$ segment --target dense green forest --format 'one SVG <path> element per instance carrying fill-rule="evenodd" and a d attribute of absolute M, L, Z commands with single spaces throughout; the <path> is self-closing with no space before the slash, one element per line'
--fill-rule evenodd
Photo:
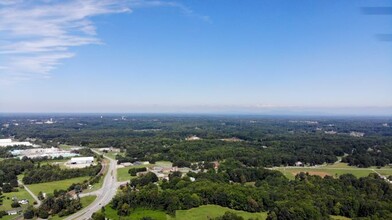
<path fill-rule="evenodd" d="M 163 210 L 170 214 L 174 214 L 175 210 L 188 209 L 208 204 L 214 204 L 238 210 L 253 212 L 268 211 L 268 219 L 329 219 L 331 215 L 338 215 L 352 218 L 363 217 L 370 217 L 376 219 L 392 219 L 392 186 L 374 174 L 359 179 L 350 174 L 343 175 L 339 178 L 312 176 L 305 173 L 299 173 L 294 181 L 287 180 L 281 173 L 261 168 L 235 168 L 237 163 L 231 163 L 217 172 L 212 169 L 205 173 L 189 173 L 185 177 L 177 176 L 172 176 L 169 181 L 164 181 L 158 186 L 153 183 L 158 181 L 153 173 L 132 180 L 128 186 L 122 188 L 121 192 L 113 199 L 111 206 L 118 211 L 118 215 L 127 215 L 134 208 L 139 207 Z M 254 187 L 241 184 L 250 181 L 255 181 Z M 189 177 L 194 177 L 197 181 L 191 181 Z"/>
<path fill-rule="evenodd" d="M 101 119 L 100 115 L 57 115 L 52 116 L 32 115 L 21 115 L 12 117 L 0 116 L 0 123 L 8 126 L 1 128 L 1 136 L 6 137 L 14 137 L 20 140 L 28 138 L 34 138 L 36 143 L 46 146 L 54 146 L 58 144 L 66 144 L 93 147 L 116 147 L 126 150 L 126 156 L 118 158 L 120 162 L 142 160 L 154 161 L 162 160 L 195 162 L 221 160 L 231 158 L 237 159 L 249 166 L 268 166 L 293 165 L 297 160 L 309 165 L 336 162 L 338 156 L 346 155 L 343 160 L 354 166 L 366 167 L 373 166 L 383 166 L 392 162 L 392 128 L 392 119 L 388 118 L 344 117 L 313 117 L 231 116 L 155 115 L 132 115 L 124 117 L 117 115 L 104 115 Z M 185 141 L 186 138 L 194 135 L 202 139 L 196 141 Z M 50 117 L 54 120 L 54 124 L 35 123 L 46 120 Z M 360 133 L 364 136 L 352 136 L 352 132 Z M 230 141 L 234 136 L 238 141 Z"/>
<path fill-rule="evenodd" d="M 8 185 L 12 186 L 11 191 L 13 187 L 17 187 L 18 185 L 17 179 L 17 175 L 21 174 L 26 171 L 28 170 L 32 170 L 35 166 L 34 161 L 30 160 L 8 159 L 6 160 L 0 161 L 0 186 L 4 192 L 6 192 L 10 191 Z M 3 190 L 6 189 L 8 190 Z"/>
<path fill-rule="evenodd" d="M 115 147 L 120 149 L 122 153 L 117 155 L 118 162 L 148 161 L 152 163 L 159 161 L 171 161 L 174 166 L 191 168 L 191 172 L 183 175 L 179 172 L 174 172 L 169 175 L 169 180 L 161 180 L 153 173 L 144 168 L 130 169 L 130 180 L 112 201 L 109 205 L 121 216 L 128 216 L 135 208 L 143 208 L 161 210 L 171 215 L 176 211 L 211 204 L 249 212 L 268 212 L 268 219 L 330 219 L 331 214 L 357 219 L 392 219 L 392 186 L 375 173 L 359 178 L 349 174 L 331 177 L 312 176 L 306 173 L 298 173 L 293 181 L 288 179 L 281 173 L 268 168 L 278 166 L 293 166 L 299 161 L 306 166 L 310 166 L 341 161 L 357 167 L 384 166 L 392 163 L 392 118 L 340 117 L 300 117 L 234 116 L 154 115 L 130 115 L 123 117 L 119 115 L 57 115 L 53 116 L 33 115 L 17 117 L 0 117 L 0 122 L 3 126 L 1 132 L 2 137 L 23 140 L 27 138 L 37 144 L 48 147 L 64 144 L 93 148 L 106 147 Z M 10 174 L 6 169 L 0 177 L 7 183 L 23 172 L 34 182 L 72 177 L 76 175 L 59 170 L 56 166 L 43 167 L 38 165 L 39 161 L 21 160 L 22 166 L 12 168 Z M 98 167 L 86 169 L 80 173 L 91 175 L 98 171 Z M 216 219 L 237 218 L 231 212 Z M 53 118 L 54 124 L 36 123 L 49 119 Z M 69 189 L 79 189 L 84 183 L 72 185 Z M 132 176 L 141 171 L 148 173 L 136 178 Z M 10 159 L 3 162 L 12 164 L 17 160 Z M 85 150 L 82 154 L 89 155 L 92 151 Z M 5 157 L 9 156 L 6 151 L 0 151 Z M 45 210 L 51 212 L 53 206 Z M 80 207 L 76 205 L 71 211 Z M 219 166 L 215 166 L 218 160 Z"/>

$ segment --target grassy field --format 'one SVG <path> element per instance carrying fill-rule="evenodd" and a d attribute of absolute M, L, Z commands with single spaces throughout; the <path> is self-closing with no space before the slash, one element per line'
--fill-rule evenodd
<path fill-rule="evenodd" d="M 53 216 L 51 216 L 47 219 L 52 220 L 60 220 L 66 218 L 66 216 L 62 217 L 60 217 L 57 215 Z"/>
<path fill-rule="evenodd" d="M 118 168 L 117 171 L 117 181 L 121 182 L 129 180 L 132 178 L 136 178 L 132 176 L 128 173 L 128 170 L 132 168 L 142 167 L 144 166 L 130 166 L 132 167 L 128 167 Z"/>
<path fill-rule="evenodd" d="M 132 168 L 149 167 L 153 167 L 157 166 L 166 168 L 170 168 L 172 167 L 172 163 L 169 161 L 157 161 L 155 164 L 141 165 L 132 166 L 120 168 L 117 169 L 117 181 L 123 182 L 124 181 L 130 180 L 132 178 L 136 178 L 131 176 L 130 175 L 128 172 L 128 170 Z"/>
<path fill-rule="evenodd" d="M 17 215 L 7 215 L 5 216 L 4 216 L 1 218 L 0 219 L 3 220 L 12 220 L 17 218 L 19 216 Z"/>
<path fill-rule="evenodd" d="M 154 166 L 156 166 L 166 168 L 171 168 L 172 166 L 172 162 L 168 161 L 157 161 Z"/>
<path fill-rule="evenodd" d="M 336 220 L 349 220 L 351 219 L 343 216 L 337 216 L 331 215 L 331 219 Z"/>
<path fill-rule="evenodd" d="M 167 215 L 165 212 L 157 210 L 139 209 L 133 210 L 129 216 L 124 217 L 120 218 L 117 214 L 117 211 L 110 208 L 109 205 L 105 207 L 105 213 L 106 217 L 112 220 L 128 219 L 133 220 L 138 220 L 143 217 L 151 217 L 156 220 L 205 220 L 209 217 L 217 217 L 223 215 L 227 211 L 231 211 L 241 216 L 246 220 L 250 218 L 262 220 L 266 219 L 268 213 L 252 213 L 241 211 L 234 210 L 216 205 L 204 205 L 197 208 L 186 210 L 176 210 L 176 216 L 174 217 Z"/>
<path fill-rule="evenodd" d="M 184 219 L 191 220 L 204 220 L 209 218 L 207 217 L 214 218 L 220 216 L 221 216 L 227 211 L 231 211 L 242 217 L 246 220 L 250 218 L 255 219 L 263 220 L 267 218 L 267 213 L 249 213 L 249 212 L 233 210 L 225 207 L 223 207 L 216 205 L 204 205 L 197 208 L 195 208 L 187 210 L 177 210 L 176 212 L 176 216 L 174 217 L 170 217 L 167 219 L 174 220 L 180 220 Z"/>
<path fill-rule="evenodd" d="M 81 177 L 69 179 L 58 181 L 42 183 L 27 185 L 27 186 L 36 196 L 41 191 L 47 193 L 54 193 L 52 192 L 56 189 L 58 190 L 63 189 L 67 189 L 73 183 L 80 183 L 90 178 L 86 176 L 87 177 Z"/>
<path fill-rule="evenodd" d="M 96 198 L 97 197 L 93 195 L 91 196 L 87 196 L 80 198 L 80 202 L 81 202 L 83 208 L 87 207 L 87 206 L 93 202 Z"/>
<path fill-rule="evenodd" d="M 375 173 L 376 172 L 387 176 L 392 175 L 392 168 L 388 166 L 389 167 L 383 167 L 379 169 L 377 167 L 361 168 L 349 166 L 345 163 L 338 163 L 334 164 L 316 167 L 278 167 L 274 169 L 282 172 L 286 177 L 290 179 L 294 179 L 296 174 L 303 172 L 308 172 L 312 175 L 318 175 L 322 176 L 329 175 L 335 177 L 345 174 L 349 173 L 354 175 L 357 177 L 363 177 L 367 176 L 371 173 Z"/>
<path fill-rule="evenodd" d="M 24 189 L 18 188 L 19 191 L 17 192 L 3 193 L 2 195 L 3 201 L 3 205 L 0 206 L 0 210 L 9 210 L 13 209 L 11 206 L 13 196 L 20 200 L 23 199 L 27 199 L 29 200 L 29 204 L 33 204 L 34 200 L 28 192 Z M 22 205 L 22 207 L 24 206 L 28 206 L 26 205 Z"/>
<path fill-rule="evenodd" d="M 93 184 L 91 189 L 89 189 L 83 190 L 83 193 L 87 193 L 92 192 L 98 190 L 102 187 L 105 176 L 102 176 L 99 181 L 99 182 Z"/>
<path fill-rule="evenodd" d="M 40 162 L 41 166 L 44 165 L 59 165 L 61 169 L 68 169 L 68 168 L 65 164 L 69 159 L 68 157 L 67 159 L 57 160 L 48 160 Z"/>
<path fill-rule="evenodd" d="M 106 218 L 111 219 L 109 220 L 114 220 L 119 219 L 119 216 L 117 215 L 117 211 L 111 208 L 110 205 L 106 205 L 105 208 L 105 214 Z"/>
<path fill-rule="evenodd" d="M 138 208 L 138 209 L 133 210 L 130 215 L 127 219 L 132 220 L 139 220 L 143 217 L 150 217 L 155 220 L 166 220 L 167 218 L 167 216 L 165 212 L 157 210 L 153 210 L 143 209 Z"/>
<path fill-rule="evenodd" d="M 74 146 L 63 144 L 61 144 L 57 147 L 63 150 L 69 150 L 73 148 L 77 147 L 79 146 Z"/>
<path fill-rule="evenodd" d="M 150 164 L 149 164 L 147 165 L 139 165 L 126 167 L 120 168 L 117 169 L 117 181 L 121 182 L 124 181 L 131 180 L 129 179 L 134 178 L 136 177 L 132 177 L 128 172 L 129 169 L 133 168 L 150 167 L 155 166 Z"/>

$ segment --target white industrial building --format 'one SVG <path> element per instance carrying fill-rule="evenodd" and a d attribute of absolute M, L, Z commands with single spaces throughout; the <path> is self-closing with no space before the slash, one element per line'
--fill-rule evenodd
<path fill-rule="evenodd" d="M 22 158 L 25 156 L 29 158 L 33 158 L 46 157 L 53 158 L 62 156 L 63 157 L 72 157 L 79 156 L 79 154 L 75 153 L 70 152 L 72 151 L 67 151 L 59 149 L 59 148 L 52 147 L 50 148 L 41 148 L 23 149 L 25 150 L 18 149 L 10 151 L 11 154 L 20 158 Z"/>
<path fill-rule="evenodd" d="M 67 163 L 72 164 L 92 164 L 94 161 L 94 157 L 73 157 L 75 158 L 71 158 L 71 160 Z"/>
<path fill-rule="evenodd" d="M 12 139 L 0 139 L 0 147 L 15 146 L 30 146 L 35 147 L 38 145 L 33 145 L 32 143 L 28 142 L 22 142 L 12 141 Z"/>

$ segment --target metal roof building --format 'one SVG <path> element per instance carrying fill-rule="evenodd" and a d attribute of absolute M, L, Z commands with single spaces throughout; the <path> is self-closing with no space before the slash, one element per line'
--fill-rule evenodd
<path fill-rule="evenodd" d="M 94 159 L 94 157 L 73 157 L 75 158 L 71 158 L 70 163 L 71 164 L 89 164 L 93 163 Z"/>

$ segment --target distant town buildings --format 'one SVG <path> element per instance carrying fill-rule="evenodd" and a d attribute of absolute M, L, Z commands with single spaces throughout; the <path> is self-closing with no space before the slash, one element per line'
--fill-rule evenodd
<path fill-rule="evenodd" d="M 187 141 L 193 141 L 200 140 L 202 139 L 196 136 L 197 135 L 193 135 L 186 138 Z"/>
<path fill-rule="evenodd" d="M 293 123 L 302 123 L 310 125 L 317 125 L 318 123 L 318 121 L 301 121 L 291 120 L 288 122 Z"/>
<path fill-rule="evenodd" d="M 365 133 L 361 132 L 357 132 L 354 131 L 350 132 L 350 136 L 357 137 L 363 137 Z"/>
<path fill-rule="evenodd" d="M 54 122 L 51 117 L 50 120 L 45 121 L 44 123 L 47 124 L 53 124 Z"/>
<path fill-rule="evenodd" d="M 337 134 L 337 132 L 332 130 L 330 131 L 324 131 L 325 134 L 329 134 L 332 135 Z"/>

